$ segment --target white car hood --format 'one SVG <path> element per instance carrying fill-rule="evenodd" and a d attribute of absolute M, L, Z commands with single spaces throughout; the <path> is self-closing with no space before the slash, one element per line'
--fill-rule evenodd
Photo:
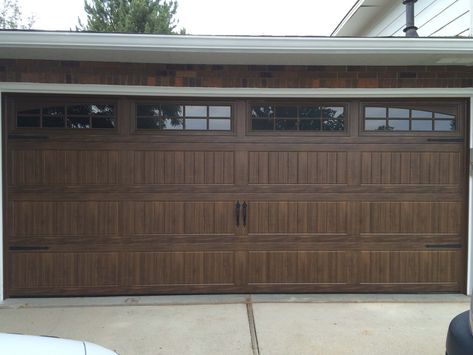
<path fill-rule="evenodd" d="M 86 355 L 84 343 L 81 341 L 56 338 L 39 336 L 33 336 L 25 335 L 0 333 L 0 348 L 2 353 L 7 355 L 66 355 L 64 354 L 73 355 Z"/>
<path fill-rule="evenodd" d="M 0 333 L 0 353 L 7 355 L 116 355 L 116 353 L 112 351 L 92 343 L 82 341 L 43 336 L 35 336 L 16 334 Z"/>

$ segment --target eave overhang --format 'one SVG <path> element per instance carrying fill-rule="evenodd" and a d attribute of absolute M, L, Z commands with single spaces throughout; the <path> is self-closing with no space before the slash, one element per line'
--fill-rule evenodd
<path fill-rule="evenodd" d="M 69 32 L 13 31 L 0 31 L 0 59 L 24 59 L 115 62 L 185 64 L 262 65 L 381 65 L 385 66 L 410 65 L 473 65 L 473 39 L 466 38 L 369 38 L 317 37 L 281 37 L 158 35 Z"/>

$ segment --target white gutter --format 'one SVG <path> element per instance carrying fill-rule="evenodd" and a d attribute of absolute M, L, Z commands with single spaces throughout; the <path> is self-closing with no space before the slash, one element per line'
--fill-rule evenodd
<path fill-rule="evenodd" d="M 250 53 L 298 52 L 307 53 L 316 52 L 345 53 L 350 50 L 359 53 L 414 53 L 439 52 L 456 53 L 473 52 L 473 41 L 467 38 L 372 38 L 311 37 L 275 37 L 253 36 L 205 36 L 171 35 L 128 34 L 106 33 L 63 32 L 7 31 L 0 31 L 0 47 L 17 48 L 53 48 L 108 49 L 158 51 L 168 50 L 190 52 L 201 51 Z"/>
<path fill-rule="evenodd" d="M 473 64 L 473 40 L 469 38 L 354 38 L 330 37 L 279 37 L 223 36 L 194 36 L 65 32 L 6 31 L 0 31 L 0 59 L 31 59 L 153 63 L 218 64 L 345 65 L 465 65 Z"/>

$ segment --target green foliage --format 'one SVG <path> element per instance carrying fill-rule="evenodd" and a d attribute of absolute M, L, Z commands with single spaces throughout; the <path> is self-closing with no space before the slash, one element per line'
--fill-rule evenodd
<path fill-rule="evenodd" d="M 79 18 L 79 26 L 75 29 L 84 31 L 105 32 L 144 33 L 175 34 L 178 22 L 175 18 L 178 3 L 174 0 L 167 1 L 155 0 L 91 0 L 91 2 L 84 0 L 84 8 L 87 15 L 87 24 L 83 25 Z M 183 33 L 184 29 L 179 32 Z"/>
<path fill-rule="evenodd" d="M 0 29 L 31 29 L 31 28 L 35 21 L 34 16 L 30 16 L 24 21 L 22 17 L 22 12 L 17 0 L 3 0 L 0 10 Z"/>

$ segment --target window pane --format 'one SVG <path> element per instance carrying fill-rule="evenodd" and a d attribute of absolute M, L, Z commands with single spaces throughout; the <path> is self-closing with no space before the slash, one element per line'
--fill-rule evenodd
<path fill-rule="evenodd" d="M 85 104 L 81 105 L 71 105 L 67 107 L 67 114 L 70 115 L 89 115 L 91 112 L 91 105 Z"/>
<path fill-rule="evenodd" d="M 343 118 L 344 116 L 344 108 L 342 107 L 323 107 L 322 110 L 322 118 Z"/>
<path fill-rule="evenodd" d="M 272 119 L 252 119 L 252 129 L 255 130 L 273 130 L 274 128 L 274 120 Z"/>
<path fill-rule="evenodd" d="M 65 126 L 64 116 L 43 116 L 43 127 L 56 128 L 64 128 Z"/>
<path fill-rule="evenodd" d="M 344 129 L 344 120 L 342 119 L 327 119 L 323 120 L 323 130 L 334 131 L 343 131 Z"/>
<path fill-rule="evenodd" d="M 433 117 L 433 113 L 429 111 L 413 110 L 412 111 L 412 118 L 431 118 Z"/>
<path fill-rule="evenodd" d="M 183 130 L 183 119 L 179 118 L 166 118 L 168 119 L 153 117 L 138 117 L 137 122 L 137 129 L 147 129 L 170 130 Z"/>
<path fill-rule="evenodd" d="M 320 118 L 321 116 L 321 107 L 315 106 L 305 106 L 299 108 L 299 117 L 302 118 Z"/>
<path fill-rule="evenodd" d="M 297 120 L 293 119 L 276 119 L 275 126 L 276 130 L 296 130 L 297 128 Z"/>
<path fill-rule="evenodd" d="M 388 122 L 388 127 L 389 125 L 390 130 L 399 131 L 409 131 L 409 121 L 407 120 L 394 120 L 390 119 Z"/>
<path fill-rule="evenodd" d="M 106 116 L 113 116 L 114 114 L 114 110 L 113 106 L 100 104 L 101 105 L 90 105 L 91 114 L 95 115 Z"/>
<path fill-rule="evenodd" d="M 90 128 L 90 124 L 89 119 L 88 117 L 72 117 L 68 116 L 67 123 L 67 127 L 70 128 L 79 128 L 77 129 L 86 128 Z"/>
<path fill-rule="evenodd" d="M 186 117 L 207 117 L 207 106 L 185 106 L 185 113 Z"/>
<path fill-rule="evenodd" d="M 274 110 L 272 106 L 253 106 L 251 110 L 251 116 L 255 118 L 264 118 L 273 117 L 274 115 Z"/>
<path fill-rule="evenodd" d="M 47 107 L 43 108 L 43 115 L 54 116 L 60 116 L 64 115 L 65 111 L 65 107 L 63 106 L 60 106 L 56 107 Z"/>
<path fill-rule="evenodd" d="M 29 115 L 31 116 L 38 115 L 39 117 L 40 113 L 40 109 L 29 109 L 31 110 L 26 110 L 18 111 L 18 114 L 21 115 Z"/>
<path fill-rule="evenodd" d="M 275 110 L 275 116 L 281 118 L 297 118 L 297 107 L 295 106 L 289 106 L 285 107 L 281 106 L 282 107 L 276 107 Z"/>
<path fill-rule="evenodd" d="M 412 120 L 412 130 L 417 131 L 432 131 L 432 120 Z"/>
<path fill-rule="evenodd" d="M 92 128 L 114 128 L 115 126 L 115 118 L 111 117 L 93 117 L 92 120 Z"/>
<path fill-rule="evenodd" d="M 435 120 L 434 124 L 435 126 L 435 131 L 455 131 L 456 129 L 456 121 L 454 120 Z"/>
<path fill-rule="evenodd" d="M 388 130 L 388 127 L 386 125 L 386 121 L 384 120 L 365 120 L 365 130 L 368 131 L 383 131 Z"/>
<path fill-rule="evenodd" d="M 449 119 L 454 119 L 455 117 L 456 116 L 447 114 L 439 113 L 434 113 L 436 119 L 437 118 L 442 118 L 446 119 L 451 118 Z"/>
<path fill-rule="evenodd" d="M 186 119 L 185 124 L 185 129 L 188 130 L 207 130 L 207 120 L 205 119 Z"/>
<path fill-rule="evenodd" d="M 212 130 L 230 130 L 231 128 L 230 120 L 228 119 L 210 119 L 209 122 L 209 129 Z"/>
<path fill-rule="evenodd" d="M 161 114 L 165 116 L 180 117 L 182 117 L 184 112 L 184 108 L 182 105 L 170 104 L 164 104 L 166 105 L 161 105 Z"/>
<path fill-rule="evenodd" d="M 98 115 L 103 116 L 105 115 L 110 116 L 114 115 L 114 107 L 111 105 L 107 105 L 99 104 L 101 105 L 91 104 L 78 104 L 74 105 L 68 105 L 67 110 L 68 115 Z"/>
<path fill-rule="evenodd" d="M 388 116 L 391 118 L 409 118 L 409 109 L 392 108 L 388 108 Z"/>
<path fill-rule="evenodd" d="M 370 118 L 382 118 L 386 117 L 386 108 L 384 107 L 365 107 L 365 117 Z"/>
<path fill-rule="evenodd" d="M 305 119 L 299 121 L 299 129 L 302 130 L 307 130 L 320 131 L 321 129 L 321 120 L 319 119 Z"/>
<path fill-rule="evenodd" d="M 212 117 L 223 117 L 230 118 L 231 116 L 231 107 L 229 106 L 209 106 L 209 116 Z"/>
<path fill-rule="evenodd" d="M 162 129 L 169 130 L 182 130 L 184 127 L 182 118 L 165 118 L 167 119 L 162 119 L 160 120 L 162 128 Z"/>
<path fill-rule="evenodd" d="M 140 116 L 159 116 L 161 111 L 160 110 L 160 106 L 158 105 L 138 105 L 137 108 L 137 115 Z"/>
<path fill-rule="evenodd" d="M 40 117 L 38 116 L 21 116 L 17 117 L 17 127 L 40 127 Z"/>

